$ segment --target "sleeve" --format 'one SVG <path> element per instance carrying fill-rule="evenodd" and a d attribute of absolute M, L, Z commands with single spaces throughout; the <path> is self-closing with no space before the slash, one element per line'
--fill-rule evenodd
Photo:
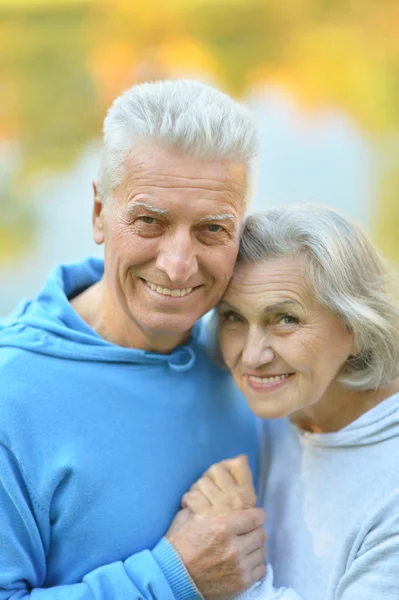
<path fill-rule="evenodd" d="M 365 530 L 358 534 L 361 541 L 360 546 L 337 586 L 336 595 L 337 600 L 373 600 L 380 598 L 386 600 L 397 600 L 399 596 L 399 578 L 398 574 L 399 560 L 399 490 L 395 490 L 392 494 L 383 498 L 383 503 L 376 509 L 375 513 L 365 525 Z"/>
<path fill-rule="evenodd" d="M 39 525 L 40 517 L 36 499 L 27 485 L 14 455 L 0 443 L 0 600 L 122 600 L 193 600 L 201 598 L 180 557 L 171 544 L 164 538 L 151 550 L 146 550 L 132 555 L 125 560 L 102 566 L 86 574 L 79 583 L 43 588 L 46 571 L 46 555 L 43 530 Z"/>
<path fill-rule="evenodd" d="M 247 590 L 239 594 L 232 597 L 231 600 L 307 600 L 290 588 L 275 588 L 273 584 L 273 568 L 268 563 L 266 571 L 266 575 L 263 579 Z"/>

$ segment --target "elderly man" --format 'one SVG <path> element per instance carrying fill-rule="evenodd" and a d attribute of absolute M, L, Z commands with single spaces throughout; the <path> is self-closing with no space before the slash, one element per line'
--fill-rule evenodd
<path fill-rule="evenodd" d="M 183 599 L 203 596 L 219 598 L 249 586 L 263 574 L 263 511 L 249 508 L 230 516 L 195 518 L 184 523 L 177 519 L 165 537 L 185 491 L 211 464 L 244 452 L 256 476 L 257 439 L 254 421 L 228 375 L 211 362 L 204 350 L 200 318 L 220 300 L 230 278 L 236 258 L 252 162 L 256 154 L 256 134 L 248 112 L 225 95 L 200 83 L 182 81 L 135 85 L 114 102 L 105 121 L 103 155 L 98 184 L 94 186 L 94 241 L 104 245 L 105 259 L 59 267 L 50 276 L 38 298 L 19 307 L 0 332 L 1 401 L 0 410 L 0 600 L 60 600 Z"/>

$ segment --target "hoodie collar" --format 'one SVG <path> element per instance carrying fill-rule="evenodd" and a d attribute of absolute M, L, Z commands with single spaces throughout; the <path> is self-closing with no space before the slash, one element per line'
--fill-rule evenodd
<path fill-rule="evenodd" d="M 162 354 L 138 349 L 121 347 L 106 341 L 85 323 L 73 309 L 69 300 L 98 281 L 102 277 L 104 270 L 104 261 L 97 258 L 90 258 L 81 262 L 58 266 L 50 274 L 45 284 L 35 300 L 22 302 L 11 315 L 0 324 L 0 346 L 18 347 L 35 352 L 67 359 L 112 362 L 123 362 L 141 364 L 156 364 L 165 363 L 174 371 L 183 372 L 191 369 L 195 364 L 200 326 L 200 322 L 196 323 L 187 342 L 168 353 Z"/>

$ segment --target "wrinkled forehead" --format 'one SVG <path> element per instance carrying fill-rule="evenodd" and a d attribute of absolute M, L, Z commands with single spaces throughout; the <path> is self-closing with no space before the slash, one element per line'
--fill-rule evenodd
<path fill-rule="evenodd" d="M 220 190 L 232 188 L 241 188 L 245 186 L 247 181 L 247 170 L 245 164 L 232 159 L 218 159 L 189 156 L 174 150 L 152 146 L 138 146 L 133 148 L 126 157 L 125 162 L 124 185 L 128 185 L 169 184 L 179 188 L 189 186 L 208 187 L 212 186 Z"/>
<path fill-rule="evenodd" d="M 297 255 L 281 258 L 270 258 L 260 262 L 252 263 L 245 261 L 239 261 L 236 265 L 228 287 L 224 296 L 224 300 L 229 303 L 258 302 L 284 298 L 304 301 L 313 295 L 308 272 L 302 260 Z"/>

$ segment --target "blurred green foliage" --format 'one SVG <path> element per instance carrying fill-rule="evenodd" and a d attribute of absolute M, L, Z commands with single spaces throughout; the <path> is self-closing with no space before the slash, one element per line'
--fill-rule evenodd
<path fill-rule="evenodd" d="M 249 88 L 271 83 L 288 89 L 309 112 L 323 105 L 334 105 L 349 113 L 372 139 L 377 153 L 384 153 L 386 136 L 397 135 L 399 126 L 399 0 L 181 0 L 134 2 L 127 0 L 56 2 L 4 2 L 0 2 L 0 66 L 2 97 L 0 112 L 0 140 L 17 146 L 20 157 L 19 167 L 1 183 L 0 255 L 26 240 L 26 213 L 20 208 L 32 182 L 43 171 L 65 170 L 72 164 L 85 144 L 99 133 L 106 108 L 120 91 L 137 81 L 190 74 L 208 75 L 232 95 L 240 96 Z M 382 249 L 399 261 L 399 245 L 397 241 L 399 173 L 399 160 L 381 173 L 380 195 L 376 213 L 376 230 Z"/>

